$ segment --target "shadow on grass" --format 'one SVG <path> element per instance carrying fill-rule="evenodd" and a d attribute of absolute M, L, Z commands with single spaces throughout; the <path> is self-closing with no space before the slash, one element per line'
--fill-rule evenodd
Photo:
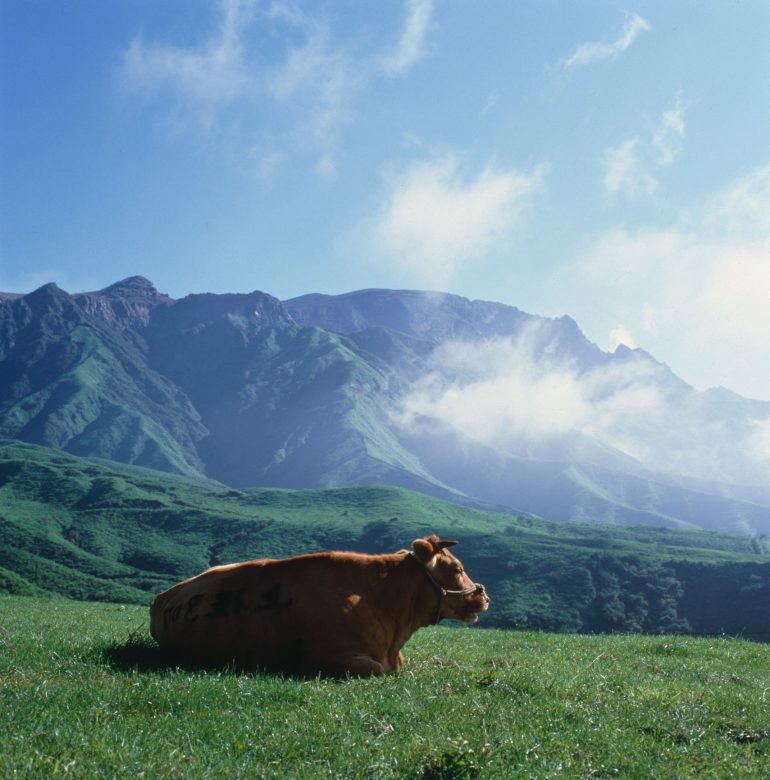
<path fill-rule="evenodd" d="M 233 661 L 225 662 L 220 660 L 208 662 L 196 657 L 189 657 L 162 648 L 156 644 L 154 640 L 142 632 L 132 632 L 125 641 L 113 643 L 100 649 L 101 658 L 113 669 L 126 672 L 135 671 L 145 672 L 162 671 L 176 671 L 225 672 L 233 674 L 254 674 L 276 676 L 305 680 L 318 677 L 318 672 L 305 673 L 283 668 L 272 668 L 254 665 L 238 664 Z"/>
<path fill-rule="evenodd" d="M 113 643 L 102 649 L 101 654 L 105 662 L 114 669 L 122 671 L 131 671 L 136 670 L 144 672 L 181 669 L 189 671 L 211 670 L 217 668 L 221 669 L 227 667 L 209 665 L 171 653 L 161 648 L 150 638 L 142 634 L 131 633 L 126 641 Z"/>

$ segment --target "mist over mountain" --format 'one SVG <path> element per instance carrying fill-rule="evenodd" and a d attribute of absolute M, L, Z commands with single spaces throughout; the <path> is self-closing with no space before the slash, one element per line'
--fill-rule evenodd
<path fill-rule="evenodd" d="M 746 399 L 722 388 L 699 393 L 646 352 L 622 347 L 608 354 L 586 339 L 572 318 L 543 318 L 504 305 L 431 292 L 367 290 L 337 296 L 309 295 L 282 302 L 265 293 L 191 295 L 177 301 L 158 292 L 148 280 L 134 276 L 100 291 L 71 295 L 50 284 L 28 295 L 0 294 L 0 436 L 182 474 L 203 474 L 234 486 L 325 487 L 379 483 L 399 485 L 468 504 L 485 504 L 554 518 L 697 527 L 753 533 L 770 533 L 770 403 Z"/>
<path fill-rule="evenodd" d="M 308 295 L 286 302 L 286 307 L 299 323 L 321 326 L 357 337 L 380 327 L 429 343 L 417 370 L 409 372 L 410 390 L 401 400 L 401 424 L 409 433 L 434 431 L 441 422 L 469 439 L 508 456 L 593 464 L 647 476 L 653 471 L 667 481 L 683 478 L 770 487 L 770 403 L 746 399 L 721 387 L 700 393 L 644 351 L 621 346 L 609 354 L 587 340 L 571 317 L 552 319 L 533 316 L 501 304 L 469 300 L 450 295 L 405 291 L 371 290 L 337 296 Z"/>

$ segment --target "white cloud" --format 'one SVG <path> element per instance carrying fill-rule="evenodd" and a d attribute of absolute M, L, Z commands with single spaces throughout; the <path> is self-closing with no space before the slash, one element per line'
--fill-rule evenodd
<path fill-rule="evenodd" d="M 754 421 L 754 430 L 749 439 L 749 449 L 752 455 L 757 459 L 770 465 L 770 418 Z"/>
<path fill-rule="evenodd" d="M 420 281 L 441 286 L 472 259 L 480 256 L 512 228 L 522 211 L 542 184 L 544 173 L 540 168 L 528 174 L 511 169 L 497 169 L 490 166 L 474 177 L 463 176 L 456 155 L 448 154 L 432 161 L 416 163 L 390 178 L 388 192 L 371 229 L 372 243 L 378 254 L 385 260 L 410 273 Z"/>
<path fill-rule="evenodd" d="M 660 123 L 653 133 L 652 146 L 655 153 L 655 160 L 658 166 L 666 166 L 671 165 L 680 152 L 686 128 L 684 107 L 680 95 L 677 99 L 675 106 L 664 113 Z"/>
<path fill-rule="evenodd" d="M 680 96 L 678 96 L 674 107 L 664 112 L 658 125 L 653 129 L 650 139 L 646 142 L 639 136 L 628 139 L 606 151 L 603 158 L 604 174 L 603 182 L 606 193 L 613 196 L 621 194 L 629 196 L 650 195 L 658 189 L 659 183 L 656 174 L 662 169 L 671 165 L 681 151 L 686 128 L 684 107 Z"/>
<path fill-rule="evenodd" d="M 410 426 L 415 417 L 424 416 L 441 420 L 473 440 L 505 450 L 514 433 L 535 437 L 565 432 L 578 424 L 587 414 L 586 403 L 575 377 L 565 370 L 547 372 L 540 370 L 524 343 L 501 339 L 482 343 L 448 342 L 438 347 L 432 355 L 425 374 L 404 401 L 402 425 Z"/>
<path fill-rule="evenodd" d="M 296 154 L 312 157 L 314 170 L 325 176 L 333 173 L 342 128 L 354 118 L 355 98 L 378 78 L 405 74 L 424 54 L 433 8 L 433 0 L 407 0 L 403 29 L 396 45 L 387 51 L 355 55 L 356 42 L 335 40 L 323 12 L 307 12 L 289 1 L 260 4 L 255 0 L 218 0 L 219 21 L 215 30 L 199 46 L 181 46 L 166 42 L 149 42 L 137 34 L 123 53 L 118 76 L 123 93 L 155 100 L 167 124 L 177 130 L 201 129 L 213 137 L 212 129 L 219 131 L 218 137 L 242 148 L 245 156 L 267 161 L 271 155 L 280 154 L 284 160 Z M 286 47 L 274 55 L 276 39 Z M 281 138 L 282 147 L 278 149 L 276 139 Z M 272 36 L 267 46 L 265 36 Z"/>
<path fill-rule="evenodd" d="M 382 58 L 381 65 L 383 72 L 392 76 L 402 75 L 425 55 L 425 41 L 431 19 L 434 4 L 433 0 L 408 0 L 404 28 L 397 44 L 394 49 Z"/>
<path fill-rule="evenodd" d="M 124 54 L 120 74 L 123 86 L 127 91 L 153 96 L 165 90 L 172 92 L 187 111 L 206 122 L 210 122 L 215 108 L 239 98 L 249 86 L 250 81 L 244 59 L 243 32 L 253 20 L 254 0 L 222 0 L 220 4 L 221 14 L 220 27 L 213 36 L 198 48 L 188 49 L 162 43 L 146 43 L 141 35 L 135 37 Z"/>
<path fill-rule="evenodd" d="M 641 33 L 652 29 L 651 24 L 635 12 L 627 17 L 620 35 L 613 41 L 608 43 L 600 42 L 593 42 L 580 45 L 567 60 L 564 67 L 567 69 L 582 66 L 614 57 L 626 51 Z"/>
<path fill-rule="evenodd" d="M 404 400 L 396 422 L 411 433 L 419 433 L 424 417 L 441 421 L 465 437 L 508 455 L 554 460 L 591 462 L 611 467 L 629 468 L 628 456 L 635 459 L 639 468 L 716 480 L 770 484 L 770 419 L 741 419 L 731 410 L 725 418 L 708 402 L 673 379 L 666 368 L 643 355 L 615 358 L 580 366 L 570 356 L 558 357 L 558 350 L 549 349 L 550 339 L 559 336 L 551 321 L 530 322 L 517 337 L 476 342 L 447 342 L 437 347 L 427 362 L 422 378 L 415 382 Z"/>
<path fill-rule="evenodd" d="M 333 46 L 328 27 L 294 11 L 290 18 L 273 11 L 279 18 L 288 19 L 302 32 L 304 39 L 301 44 L 290 49 L 284 61 L 270 72 L 267 79 L 268 90 L 276 100 L 287 105 L 300 106 L 295 133 L 296 138 L 309 139 L 317 155 L 316 170 L 325 176 L 333 171 L 337 138 L 340 128 L 351 120 L 353 99 L 356 93 L 365 83 L 365 77 L 352 60 L 344 51 Z"/>
<path fill-rule="evenodd" d="M 374 55 L 371 60 L 354 58 L 342 48 L 333 44 L 328 26 L 293 7 L 274 3 L 270 15 L 301 31 L 305 39 L 302 44 L 291 49 L 286 58 L 268 77 L 268 89 L 278 101 L 301 103 L 303 120 L 299 122 L 299 136 L 306 136 L 308 130 L 320 153 L 314 168 L 322 177 L 334 173 L 337 139 L 340 128 L 352 120 L 354 98 L 380 75 L 402 76 L 424 55 L 425 43 L 433 9 L 433 0 L 408 0 L 403 30 L 395 48 L 384 56 Z"/>
<path fill-rule="evenodd" d="M 770 235 L 770 164 L 760 168 L 730 184 L 725 190 L 715 195 L 707 202 L 702 220 L 704 226 L 710 234 L 725 235 L 746 240 L 764 240 Z"/>
<path fill-rule="evenodd" d="M 651 361 L 598 367 L 585 373 L 569 362 L 548 357 L 549 326 L 535 321 L 527 326 L 516 338 L 487 340 L 483 342 L 448 342 L 439 346 L 431 356 L 424 375 L 404 401 L 401 424 L 409 428 L 421 416 L 442 420 L 470 439 L 513 455 L 532 454 L 532 447 L 548 449 L 558 439 L 566 442 L 578 434 L 599 442 L 601 447 L 612 447 L 638 455 L 639 444 L 630 443 L 620 423 L 631 415 L 648 415 L 658 411 L 661 401 L 653 381 L 658 370 Z"/>
<path fill-rule="evenodd" d="M 614 351 L 618 346 L 623 345 L 632 349 L 636 348 L 636 342 L 629 329 L 622 324 L 618 324 L 609 332 L 609 347 L 610 351 Z"/>
<path fill-rule="evenodd" d="M 604 158 L 604 188 L 608 194 L 613 195 L 623 192 L 633 195 L 643 194 L 652 194 L 657 188 L 659 182 L 649 173 L 640 153 L 641 140 L 637 137 L 625 141 L 618 146 L 606 150 Z"/>
<path fill-rule="evenodd" d="M 494 90 L 489 93 L 483 105 L 481 113 L 486 114 L 493 110 L 497 106 L 500 101 L 500 94 L 498 90 Z"/>
<path fill-rule="evenodd" d="M 755 246 L 724 246 L 700 247 L 702 257 L 708 264 L 702 275 L 702 284 L 687 307 L 693 318 L 698 322 L 699 332 L 691 339 L 694 344 L 710 344 L 726 340 L 737 346 L 741 345 L 749 354 L 744 358 L 762 363 L 770 353 L 770 242 Z"/>
<path fill-rule="evenodd" d="M 576 301 L 582 296 L 607 301 L 608 316 L 616 318 L 619 312 L 646 348 L 672 365 L 685 379 L 701 387 L 725 385 L 741 393 L 770 400 L 770 286 L 770 164 L 738 180 L 666 229 L 613 230 L 601 235 L 584 257 L 572 266 L 566 278 L 562 276 L 558 284 L 569 286 Z"/>
<path fill-rule="evenodd" d="M 262 180 L 268 182 L 273 180 L 276 172 L 286 160 L 286 155 L 282 152 L 276 150 L 265 153 L 261 153 L 256 149 L 252 151 L 252 157 L 256 163 L 256 172 L 258 177 Z"/>

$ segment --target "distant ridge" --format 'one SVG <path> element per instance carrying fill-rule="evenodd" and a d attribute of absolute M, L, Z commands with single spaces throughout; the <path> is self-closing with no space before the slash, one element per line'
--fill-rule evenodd
<path fill-rule="evenodd" d="M 0 295 L 0 436 L 180 474 L 204 475 L 233 486 L 334 487 L 379 483 L 397 485 L 464 504 L 565 519 L 705 528 L 753 534 L 770 532 L 770 464 L 752 458 L 751 439 L 758 420 L 770 419 L 770 405 L 719 389 L 700 394 L 643 350 L 621 347 L 608 354 L 586 339 L 573 319 L 537 317 L 510 306 L 443 293 L 371 289 L 335 296 L 312 294 L 282 302 L 268 293 L 192 294 L 175 301 L 142 276 L 133 276 L 94 292 L 70 294 L 50 283 L 26 295 Z"/>

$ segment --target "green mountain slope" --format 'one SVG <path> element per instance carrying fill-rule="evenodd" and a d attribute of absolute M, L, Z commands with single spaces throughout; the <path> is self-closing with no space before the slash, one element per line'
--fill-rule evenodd
<path fill-rule="evenodd" d="M 199 448 L 208 475 L 234 486 L 267 485 L 282 487 L 332 486 L 384 482 L 439 489 L 437 482 L 400 444 L 384 421 L 392 395 L 391 378 L 375 365 L 363 360 L 353 344 L 343 337 L 317 328 L 299 327 L 276 310 L 253 316 L 265 307 L 267 296 L 257 293 L 246 296 L 191 296 L 159 314 L 148 330 L 149 364 L 174 382 L 191 398 L 207 427 L 208 435 Z"/>
<path fill-rule="evenodd" d="M 176 302 L 158 293 L 148 281 L 135 277 L 99 292 L 71 296 L 52 284 L 26 296 L 1 302 L 0 309 L 0 435 L 55 447 L 74 454 L 96 456 L 185 475 L 206 474 L 234 486 L 320 487 L 378 482 L 396 484 L 454 497 L 458 492 L 441 484 L 403 447 L 386 423 L 396 381 L 373 354 L 369 363 L 350 339 L 316 328 L 298 327 L 273 297 L 257 292 L 246 295 L 193 295 Z"/>
<path fill-rule="evenodd" d="M 770 406 L 722 393 L 702 396 L 640 350 L 606 354 L 588 341 L 572 320 L 539 318 L 504 305 L 413 291 L 365 291 L 337 297 L 309 296 L 284 303 L 265 293 L 191 295 L 176 301 L 158 292 L 148 280 L 135 276 L 98 292 L 69 295 L 51 283 L 26 296 L 0 296 L 0 435 L 60 449 L 76 455 L 104 458 L 190 476 L 207 476 L 234 487 L 328 488 L 379 483 L 403 487 L 468 506 L 495 508 L 575 521 L 694 527 L 757 534 L 770 532 L 770 499 L 762 486 L 742 489 L 654 472 L 615 447 L 579 430 L 555 437 L 508 436 L 496 446 L 442 418 L 432 405 L 415 416 L 407 399 L 437 390 L 424 382 L 438 371 L 444 390 L 487 375 L 485 343 L 515 339 L 524 331 L 538 365 L 574 365 L 586 372 L 609 368 L 607 394 L 619 391 L 615 379 L 643 372 L 651 384 L 645 389 L 691 410 L 690 428 L 723 431 L 727 439 L 705 448 L 710 453 L 749 451 L 739 446 Z M 502 412 L 501 395 L 495 403 L 475 402 L 480 409 Z M 665 438 L 667 426 L 660 424 L 647 439 Z M 626 421 L 632 431 L 644 415 L 629 414 Z M 654 445 L 674 453 L 682 441 Z M 467 357 L 455 365 L 451 352 L 457 348 Z M 437 354 L 449 360 L 439 371 Z"/>
<path fill-rule="evenodd" d="M 80 454 L 102 457 L 173 472 L 192 474 L 204 469 L 194 447 L 206 432 L 197 413 L 182 392 L 167 379 L 147 367 L 145 357 L 146 346 L 132 331 L 116 328 L 75 301 L 72 297 L 51 283 L 33 293 L 0 306 L 0 434 Z"/>
<path fill-rule="evenodd" d="M 766 539 L 686 530 L 557 523 L 465 508 L 395 487 L 364 487 L 329 490 L 232 489 L 218 483 L 86 459 L 19 442 L 0 444 L 0 589 L 13 593 L 53 592 L 76 598 L 148 603 L 156 591 L 217 563 L 338 548 L 374 552 L 401 549 L 416 537 L 433 531 L 462 541 L 458 551 L 473 576 L 486 584 L 494 601 L 484 625 L 570 631 L 675 631 L 703 633 L 737 633 L 761 638 L 770 633 L 770 546 Z"/>

